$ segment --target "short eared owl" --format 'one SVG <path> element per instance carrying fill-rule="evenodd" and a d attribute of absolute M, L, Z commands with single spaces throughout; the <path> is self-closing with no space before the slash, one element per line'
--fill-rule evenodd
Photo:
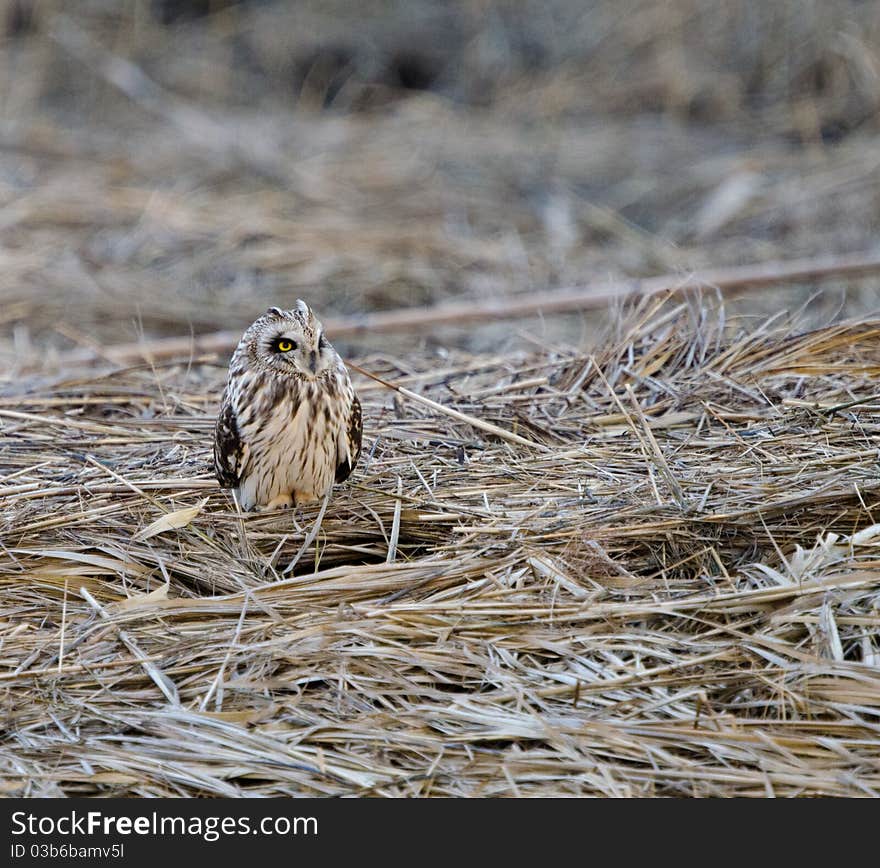
<path fill-rule="evenodd" d="M 234 489 L 242 510 L 271 509 L 319 500 L 329 492 L 334 482 L 341 482 L 349 476 L 360 455 L 362 431 L 361 408 L 344 363 L 325 337 L 322 327 L 307 304 L 299 299 L 292 310 L 271 308 L 245 331 L 231 359 L 228 379 L 215 429 L 214 464 L 220 486 Z"/>

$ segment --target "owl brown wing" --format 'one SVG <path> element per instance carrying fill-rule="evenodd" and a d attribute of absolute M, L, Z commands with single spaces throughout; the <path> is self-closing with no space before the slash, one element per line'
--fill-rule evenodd
<path fill-rule="evenodd" d="M 235 411 L 229 399 L 225 397 L 216 423 L 213 455 L 215 473 L 221 487 L 234 488 L 238 486 L 242 475 L 245 450 L 240 435 Z"/>
<path fill-rule="evenodd" d="M 362 441 L 362 416 L 361 407 L 358 397 L 354 394 L 348 421 L 347 436 L 348 456 L 339 463 L 336 470 L 335 479 L 337 483 L 341 483 L 349 477 L 360 456 Z"/>

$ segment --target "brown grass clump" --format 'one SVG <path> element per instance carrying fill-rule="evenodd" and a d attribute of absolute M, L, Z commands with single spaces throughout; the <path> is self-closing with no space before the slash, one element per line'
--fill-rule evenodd
<path fill-rule="evenodd" d="M 590 352 L 559 345 L 513 356 L 452 352 L 443 358 L 372 356 L 358 361 L 364 368 L 423 397 L 536 444 L 512 442 L 361 378 L 366 437 L 363 464 L 329 504 L 313 545 L 303 546 L 317 510 L 238 517 L 208 470 L 211 427 L 226 360 L 205 357 L 105 371 L 97 366 L 5 383 L 0 396 L 0 693 L 5 724 L 0 749 L 0 787 L 6 795 L 267 796 L 876 795 L 880 786 L 880 572 L 876 425 L 880 320 L 853 321 L 799 333 L 790 321 L 744 330 L 697 296 L 683 301 L 643 300 Z"/>

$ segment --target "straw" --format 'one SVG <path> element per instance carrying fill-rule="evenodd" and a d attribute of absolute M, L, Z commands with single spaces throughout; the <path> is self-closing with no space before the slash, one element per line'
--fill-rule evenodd
<path fill-rule="evenodd" d="M 0 573 L 4 719 L 2 791 L 94 796 L 465 795 L 876 795 L 879 791 L 877 710 L 880 706 L 880 490 L 876 461 L 880 321 L 846 322 L 799 333 L 795 322 L 743 329 L 704 298 L 698 332 L 687 306 L 642 300 L 591 348 L 502 355 L 450 352 L 444 371 L 415 356 L 408 377 L 424 396 L 388 413 L 388 391 L 356 376 L 364 405 L 366 461 L 326 504 L 304 507 L 296 531 L 289 513 L 244 515 L 210 480 L 210 422 L 224 381 L 222 366 L 190 363 L 120 371 L 113 379 L 83 367 L 72 392 L 70 374 L 17 394 L 16 410 L 3 417 Z M 542 451 L 473 426 L 475 418 L 540 439 Z M 372 354 L 357 364 L 384 380 L 397 378 L 395 360 Z M 184 414 L 165 396 L 192 393 L 198 384 L 207 400 Z M 294 568 L 280 579 L 270 565 L 276 560 Z M 250 555 L 242 557 L 240 522 L 245 524 Z"/>

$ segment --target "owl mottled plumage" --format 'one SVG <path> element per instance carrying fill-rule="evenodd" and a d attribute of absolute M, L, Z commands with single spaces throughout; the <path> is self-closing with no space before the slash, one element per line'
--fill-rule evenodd
<path fill-rule="evenodd" d="M 300 300 L 293 310 L 270 309 L 246 330 L 230 361 L 229 375 L 215 429 L 214 460 L 215 472 L 222 487 L 234 489 L 242 510 L 269 509 L 318 500 L 329 492 L 334 482 L 347 480 L 357 462 L 361 451 L 362 422 L 360 405 L 344 363 L 323 335 L 323 328 L 306 303 Z"/>

